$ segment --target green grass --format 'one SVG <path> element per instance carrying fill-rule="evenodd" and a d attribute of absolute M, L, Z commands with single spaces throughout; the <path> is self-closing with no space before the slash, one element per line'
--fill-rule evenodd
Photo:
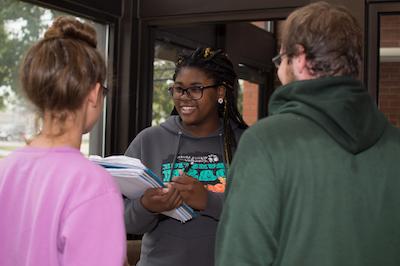
<path fill-rule="evenodd" d="M 18 146 L 0 146 L 0 150 L 12 151 L 20 147 Z"/>

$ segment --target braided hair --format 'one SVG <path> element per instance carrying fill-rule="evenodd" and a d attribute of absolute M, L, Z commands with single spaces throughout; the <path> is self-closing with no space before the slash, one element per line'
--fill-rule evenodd
<path fill-rule="evenodd" d="M 244 129 L 248 127 L 238 110 L 236 103 L 234 91 L 235 84 L 237 84 L 237 77 L 232 63 L 225 53 L 221 49 L 215 50 L 211 48 L 197 48 L 192 54 L 179 57 L 176 63 L 175 72 L 173 78 L 174 82 L 182 68 L 187 67 L 193 67 L 202 71 L 207 75 L 214 80 L 215 83 L 225 87 L 226 90 L 224 104 L 218 104 L 218 115 L 223 118 L 224 138 L 224 155 L 226 163 L 229 165 L 232 160 L 232 151 L 236 148 L 237 144 L 234 132 L 231 126 L 231 121 L 235 122 L 238 126 L 240 128 Z M 172 114 L 178 114 L 174 106 Z"/>

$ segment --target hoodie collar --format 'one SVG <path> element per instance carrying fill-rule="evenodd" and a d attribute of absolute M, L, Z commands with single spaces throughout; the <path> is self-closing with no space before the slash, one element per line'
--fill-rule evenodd
<path fill-rule="evenodd" d="M 208 136 L 206 137 L 197 137 L 192 135 L 186 131 L 184 129 L 181 123 L 181 121 L 178 115 L 171 115 L 165 122 L 161 123 L 161 127 L 172 133 L 178 134 L 180 132 L 185 137 L 196 139 L 206 138 L 213 137 L 219 137 L 222 133 L 223 135 L 223 122 L 221 118 L 220 120 L 220 124 L 219 128 Z M 237 126 L 236 123 L 231 123 L 232 129 L 235 130 Z"/>
<path fill-rule="evenodd" d="M 367 149 L 376 143 L 382 135 L 388 122 L 381 112 L 379 112 L 375 104 L 367 91 L 360 82 L 350 77 L 330 77 L 311 80 L 296 81 L 277 89 L 272 96 L 269 105 L 269 111 L 270 115 L 275 115 L 283 113 L 293 113 L 307 118 L 313 121 L 325 130 L 338 144 L 351 153 L 356 154 Z"/>

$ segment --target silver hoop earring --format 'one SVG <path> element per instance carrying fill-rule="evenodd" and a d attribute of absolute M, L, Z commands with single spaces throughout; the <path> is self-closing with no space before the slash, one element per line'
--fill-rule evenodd
<path fill-rule="evenodd" d="M 223 104 L 224 100 L 223 98 L 219 98 L 218 101 L 219 104 Z"/>

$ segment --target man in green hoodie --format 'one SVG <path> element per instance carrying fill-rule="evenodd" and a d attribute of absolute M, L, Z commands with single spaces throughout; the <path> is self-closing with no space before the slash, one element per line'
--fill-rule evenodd
<path fill-rule="evenodd" d="M 246 131 L 242 137 L 229 173 L 228 189 L 221 221 L 218 229 L 216 253 L 216 266 L 240 265 L 321 266 L 400 266 L 400 131 L 390 125 L 358 79 L 361 59 L 361 31 L 354 18 L 346 9 L 321 2 L 317 2 L 296 10 L 288 18 L 282 31 L 282 43 L 280 54 L 274 59 L 278 69 L 278 76 L 283 85 L 274 92 L 269 105 L 270 116 Z"/>

